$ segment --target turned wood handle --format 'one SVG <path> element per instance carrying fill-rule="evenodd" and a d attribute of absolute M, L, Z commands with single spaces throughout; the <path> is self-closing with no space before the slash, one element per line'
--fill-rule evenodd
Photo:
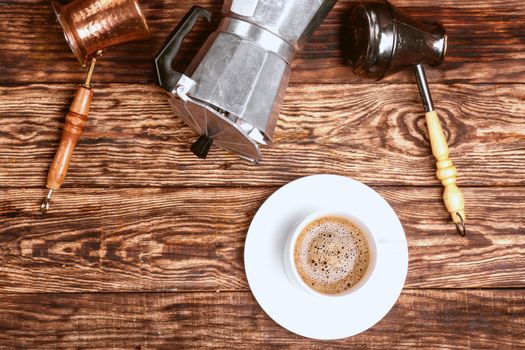
<path fill-rule="evenodd" d="M 464 198 L 463 194 L 456 184 L 457 180 L 457 169 L 453 164 L 449 156 L 449 148 L 437 113 L 434 111 L 426 114 L 426 120 L 433 154 L 437 161 L 437 177 L 442 183 L 445 188 L 443 197 L 445 205 L 453 220 L 457 224 L 461 224 L 461 218 L 466 222 Z"/>
<path fill-rule="evenodd" d="M 48 189 L 58 190 L 64 182 L 70 163 L 75 147 L 83 132 L 84 127 L 87 120 L 93 95 L 93 89 L 81 85 L 78 89 L 66 119 L 60 144 L 48 174 L 47 185 Z"/>

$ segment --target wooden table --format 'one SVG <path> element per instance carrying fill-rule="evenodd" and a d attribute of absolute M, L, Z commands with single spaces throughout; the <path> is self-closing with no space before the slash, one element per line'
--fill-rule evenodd
<path fill-rule="evenodd" d="M 441 202 L 441 188 L 437 181 L 416 85 L 409 71 L 377 84 L 356 79 L 342 58 L 339 39 L 344 16 L 353 2 L 341 1 L 294 64 L 293 76 L 277 128 L 274 146 L 264 150 L 265 159 L 260 166 L 252 166 L 219 149 L 213 149 L 207 161 L 196 159 L 187 149 L 196 136 L 174 116 L 162 91 L 153 84 L 152 58 L 190 5 L 201 4 L 218 14 L 222 0 L 156 0 L 142 2 L 153 33 L 152 40 L 111 49 L 101 60 L 94 77 L 96 96 L 86 132 L 78 147 L 64 189 L 56 194 L 49 216 L 40 216 L 38 209 L 44 191 L 46 177 L 75 88 L 85 75 L 67 46 L 47 0 L 0 0 L 0 348 L 60 348 L 274 349 L 386 349 L 416 347 L 428 349 L 525 349 L 525 3 L 521 0 L 494 1 L 484 0 L 399 0 L 394 2 L 418 18 L 438 19 L 450 30 L 450 56 L 442 67 L 428 71 L 434 97 L 444 124 L 468 207 L 468 237 L 458 237 Z M 409 241 L 410 264 L 406 286 L 396 306 L 379 324 L 359 336 L 335 342 L 316 342 L 295 335 L 275 324 L 259 307 L 249 290 L 243 269 L 243 247 L 248 225 L 264 200 L 279 187 L 299 177 L 319 173 L 332 173 L 352 177 L 374 187 L 397 210 Z M 186 42 L 179 66 L 184 67 L 211 29 L 200 26 Z"/>

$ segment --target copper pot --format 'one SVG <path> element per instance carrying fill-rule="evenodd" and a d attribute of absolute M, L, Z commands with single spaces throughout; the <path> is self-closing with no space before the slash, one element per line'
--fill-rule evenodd
<path fill-rule="evenodd" d="M 52 1 L 53 8 L 65 34 L 66 39 L 75 55 L 84 67 L 89 59 L 98 51 L 116 45 L 148 37 L 150 33 L 146 20 L 137 0 L 75 0 L 65 5 L 61 5 L 56 1 Z"/>

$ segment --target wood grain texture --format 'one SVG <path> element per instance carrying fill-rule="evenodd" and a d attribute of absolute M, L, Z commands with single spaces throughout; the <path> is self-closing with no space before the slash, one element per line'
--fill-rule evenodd
<path fill-rule="evenodd" d="M 417 88 L 411 72 L 402 72 L 375 84 L 355 78 L 343 58 L 342 32 L 345 15 L 355 1 L 341 0 L 294 63 L 292 79 L 275 136 L 275 145 L 263 150 L 265 159 L 259 167 L 251 165 L 215 148 L 206 162 L 195 158 L 188 150 L 196 135 L 175 118 L 161 89 L 154 86 L 153 58 L 172 29 L 193 4 L 214 10 L 213 26 L 200 24 L 185 42 L 175 68 L 183 69 L 219 21 L 221 0 L 154 0 L 141 2 L 153 33 L 151 40 L 117 47 L 103 54 L 94 76 L 96 96 L 86 131 L 75 152 L 66 184 L 54 197 L 51 214 L 42 217 L 37 210 L 45 191 L 46 175 L 59 142 L 65 116 L 77 85 L 86 77 L 66 43 L 48 0 L 0 0 L 0 350 L 17 348 L 88 349 L 353 349 L 525 349 L 525 216 L 525 26 L 525 3 L 521 0 L 440 0 L 393 0 L 415 18 L 441 21 L 447 28 L 450 40 L 448 59 L 441 67 L 428 70 L 431 88 L 466 198 L 469 232 L 465 239 L 458 236 L 442 203 Z M 406 287 L 394 309 L 379 324 L 361 335 L 337 342 L 319 342 L 296 336 L 275 324 L 256 303 L 248 288 L 243 265 L 243 250 L 247 229 L 258 208 L 278 187 L 303 175 L 333 173 L 352 177 L 373 186 L 397 211 L 408 237 L 410 261 Z"/>
<path fill-rule="evenodd" d="M 248 290 L 243 263 L 244 242 L 249 225 L 256 211 L 275 188 L 201 188 L 197 189 L 82 189 L 61 191 L 55 197 L 52 211 L 45 217 L 38 213 L 39 201 L 45 190 L 19 189 L 0 190 L 0 292 L 64 292 L 183 291 Z M 525 288 L 525 246 L 522 208 L 515 203 L 525 203 L 525 188 L 464 188 L 469 208 L 469 234 L 465 239 L 458 236 L 441 201 L 441 188 L 397 188 L 379 187 L 379 191 L 394 207 L 407 233 L 410 260 L 407 287 L 415 288 Z"/>
<path fill-rule="evenodd" d="M 65 186 L 118 187 L 238 186 L 277 186 L 301 176 L 326 172 L 350 176 L 370 184 L 440 186 L 435 176 L 435 162 L 430 150 L 425 121 L 416 85 L 335 85 L 294 85 L 289 88 L 275 135 L 273 147 L 264 147 L 262 164 L 255 166 L 217 148 L 213 148 L 207 160 L 199 160 L 188 149 L 197 136 L 174 115 L 163 92 L 154 86 L 138 85 L 107 85 L 95 87 L 97 93 L 84 135 L 76 149 Z M 525 85 L 434 85 L 432 87 L 453 160 L 459 171 L 458 182 L 460 186 L 525 185 Z M 47 172 L 60 138 L 60 132 L 75 86 L 57 86 L 32 85 L 0 88 L 0 187 L 44 187 Z"/>
<path fill-rule="evenodd" d="M 4 294 L 0 296 L 0 348 L 24 348 L 43 347 L 57 349 L 81 348 L 88 349 L 246 349 L 399 349 L 415 348 L 436 349 L 524 349 L 525 340 L 522 336 L 525 325 L 525 292 L 514 290 L 451 291 L 421 290 L 405 290 L 391 312 L 380 323 L 361 335 L 338 341 L 314 341 L 291 334 L 273 322 L 257 305 L 250 293 L 214 293 L 86 294 L 70 295 L 58 294 L 22 295 Z"/>
<path fill-rule="evenodd" d="M 521 0 L 471 1 L 444 0 L 437 3 L 431 0 L 397 0 L 396 4 L 418 19 L 436 20 L 442 22 L 448 30 L 450 41 L 448 57 L 444 65 L 438 69 L 429 70 L 430 81 L 465 82 L 525 82 L 525 28 L 522 24 L 525 20 L 525 3 Z M 76 83 L 82 81 L 84 75 L 64 39 L 61 30 L 54 17 L 48 0 L 1 0 L 0 7 L 0 45 L 2 52 L 0 56 L 0 83 L 72 82 Z M 219 21 L 221 0 L 141 1 L 153 34 L 149 41 L 130 44 L 108 50 L 101 60 L 94 77 L 95 81 L 114 82 L 152 82 L 154 78 L 152 59 L 162 46 L 168 35 L 191 6 L 200 5 L 213 10 L 215 18 L 212 26 L 200 25 L 196 31 L 190 35 L 184 46 L 177 64 L 182 69 L 188 64 L 196 50 Z M 342 49 L 343 22 L 352 5 L 352 0 L 341 0 L 322 25 L 304 51 L 294 62 L 293 82 L 335 83 L 362 82 L 354 76 L 343 58 Z M 388 79 L 388 81 L 414 81 L 411 72 L 404 72 Z"/>

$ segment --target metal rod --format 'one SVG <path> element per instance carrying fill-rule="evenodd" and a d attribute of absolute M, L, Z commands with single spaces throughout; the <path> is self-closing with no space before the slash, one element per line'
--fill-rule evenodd
<path fill-rule="evenodd" d="M 430 112 L 434 111 L 434 107 L 432 97 L 428 85 L 427 81 L 424 67 L 421 63 L 415 66 L 414 70 L 422 101 L 426 112 Z"/>
<path fill-rule="evenodd" d="M 465 222 L 461 214 L 457 213 L 456 214 L 460 219 L 460 223 L 455 223 L 457 231 L 462 237 L 465 237 L 467 232 Z"/>
<path fill-rule="evenodd" d="M 93 72 L 97 61 L 97 57 L 99 57 L 103 52 L 104 51 L 100 50 L 96 52 L 91 61 L 90 67 L 88 71 L 88 74 L 86 80 L 84 84 L 85 87 L 89 88 Z"/>
<path fill-rule="evenodd" d="M 46 214 L 49 211 L 51 203 L 51 198 L 54 191 L 53 189 L 50 189 L 47 196 L 42 201 L 40 210 L 42 214 Z"/>

